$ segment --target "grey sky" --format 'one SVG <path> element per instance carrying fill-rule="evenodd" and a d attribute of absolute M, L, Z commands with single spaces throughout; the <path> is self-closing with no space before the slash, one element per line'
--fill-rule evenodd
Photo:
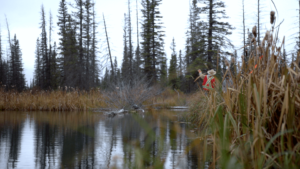
<path fill-rule="evenodd" d="M 8 39 L 5 18 L 6 14 L 9 24 L 12 38 L 15 33 L 20 42 L 20 46 L 22 50 L 25 73 L 27 82 L 33 78 L 34 65 L 35 55 L 36 39 L 40 36 L 41 30 L 39 29 L 41 5 L 43 4 L 46 12 L 47 24 L 49 23 L 49 13 L 51 10 L 55 28 L 52 36 L 52 40 L 58 43 L 57 26 L 57 21 L 58 9 L 60 0 L 0 0 L 0 22 L 4 53 L 6 53 L 7 43 Z M 103 25 L 102 13 L 104 13 L 112 48 L 112 55 L 117 56 L 119 66 L 122 59 L 123 39 L 124 13 L 128 12 L 127 0 L 95 0 L 98 25 L 99 44 L 100 52 L 98 56 L 100 61 L 102 56 L 106 53 L 105 49 L 105 39 Z M 170 58 L 170 45 L 174 36 L 177 47 L 177 51 L 181 50 L 184 52 L 184 48 L 188 24 L 189 0 L 163 0 L 160 9 L 163 18 L 165 34 L 165 48 L 167 53 L 167 57 Z M 287 40 L 286 47 L 288 52 L 292 50 L 295 44 L 292 34 L 297 32 L 298 12 L 299 5 L 297 0 L 274 0 L 279 13 L 279 19 L 277 13 L 277 23 L 285 19 L 280 29 L 280 38 L 285 35 Z M 242 0 L 224 0 L 226 7 L 226 12 L 229 17 L 228 21 L 236 28 L 230 37 L 237 50 L 242 46 Z M 250 31 L 256 22 L 257 0 L 245 0 L 246 20 L 246 26 Z M 271 0 L 260 0 L 263 4 L 262 23 L 263 32 L 270 29 L 269 18 L 269 14 L 271 10 L 275 10 Z M 131 7 L 134 47 L 136 47 L 136 0 L 131 0 Z M 138 0 L 139 10 L 139 18 L 141 18 L 141 10 L 140 0 Z M 67 0 L 67 2 L 73 2 L 73 0 Z"/>

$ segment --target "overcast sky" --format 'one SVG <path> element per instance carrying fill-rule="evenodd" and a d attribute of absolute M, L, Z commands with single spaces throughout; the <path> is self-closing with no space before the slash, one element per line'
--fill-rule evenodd
<path fill-rule="evenodd" d="M 55 28 L 52 36 L 52 40 L 58 43 L 57 26 L 57 21 L 58 9 L 60 0 L 0 0 L 0 25 L 2 37 L 2 41 L 5 55 L 8 48 L 7 42 L 8 38 L 5 20 L 5 14 L 8 20 L 11 34 L 11 39 L 15 33 L 19 40 L 23 58 L 24 67 L 27 83 L 33 78 L 35 54 L 36 40 L 40 35 L 41 31 L 39 27 L 41 16 L 40 17 L 41 5 L 43 4 L 46 12 L 47 24 L 49 23 L 49 12 L 51 11 Z M 128 13 L 128 8 L 127 4 L 128 0 L 95 0 L 96 5 L 95 8 L 97 14 L 98 28 L 98 36 L 100 52 L 98 56 L 100 61 L 102 56 L 106 54 L 105 47 L 105 36 L 104 32 L 102 14 L 106 15 L 105 16 L 108 30 L 108 34 L 112 48 L 112 55 L 117 57 L 119 66 L 120 66 L 122 58 L 123 42 L 124 13 Z M 170 46 L 173 36 L 175 39 L 177 51 L 181 50 L 184 52 L 186 33 L 188 26 L 188 20 L 190 0 L 163 0 L 160 9 L 163 19 L 165 35 L 165 47 L 168 59 L 171 56 Z M 292 51 L 295 45 L 294 34 L 299 30 L 298 21 L 298 11 L 299 5 L 297 0 L 273 0 L 278 10 L 277 19 L 277 23 L 285 20 L 280 28 L 280 37 L 286 36 L 286 47 L 288 52 Z M 236 28 L 230 38 L 237 49 L 242 48 L 242 0 L 224 0 L 229 23 Z M 245 0 L 246 22 L 246 27 L 250 29 L 256 24 L 257 0 Z M 260 0 L 262 4 L 262 26 L 263 32 L 270 29 L 269 14 L 271 10 L 275 10 L 271 0 Z M 131 8 L 134 44 L 136 48 L 136 9 L 136 0 L 131 0 Z M 140 8 L 141 10 L 140 0 L 138 0 L 139 19 L 141 15 Z M 67 0 L 65 1 L 73 3 L 73 0 Z"/>

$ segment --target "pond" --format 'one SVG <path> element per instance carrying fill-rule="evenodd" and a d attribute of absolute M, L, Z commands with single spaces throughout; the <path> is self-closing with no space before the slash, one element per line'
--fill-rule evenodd
<path fill-rule="evenodd" d="M 202 146 L 194 146 L 198 137 L 194 133 L 192 126 L 187 123 L 181 122 L 178 114 L 181 112 L 160 111 L 142 114 L 134 113 L 111 117 L 104 116 L 103 113 L 85 112 L 62 112 L 58 113 L 52 112 L 0 112 L 0 168 L 109 168 L 145 168 L 149 167 L 158 168 L 208 168 L 209 162 L 203 162 Z"/>

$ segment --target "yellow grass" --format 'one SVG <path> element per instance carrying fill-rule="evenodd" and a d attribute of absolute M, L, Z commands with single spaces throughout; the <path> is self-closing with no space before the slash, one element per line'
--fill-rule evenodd
<path fill-rule="evenodd" d="M 189 95 L 187 95 L 180 91 L 176 90 L 176 91 L 168 87 L 159 95 L 156 96 L 149 100 L 144 103 L 145 105 L 149 105 L 149 107 L 156 107 L 167 108 L 173 106 L 187 106 L 188 103 L 190 99 L 189 100 Z"/>
<path fill-rule="evenodd" d="M 13 111 L 84 111 L 90 108 L 106 107 L 105 103 L 102 98 L 100 91 L 96 90 L 92 90 L 89 92 L 82 91 L 78 91 L 74 89 L 68 89 L 68 91 L 63 90 L 49 91 L 37 91 L 39 90 L 34 91 L 30 90 L 31 91 L 25 91 L 20 93 L 12 91 L 8 92 L 1 88 L 0 93 L 0 110 Z"/>
<path fill-rule="evenodd" d="M 300 53 L 298 53 L 297 59 L 289 65 L 282 60 L 281 50 L 284 43 L 284 39 L 278 46 L 275 36 L 276 34 L 272 29 L 264 39 L 261 46 L 256 50 L 251 53 L 250 59 L 246 64 L 244 61 L 240 67 L 236 66 L 233 73 L 228 69 L 226 73 L 235 74 L 232 78 L 234 86 L 228 89 L 226 94 L 219 90 L 212 91 L 207 96 L 199 92 L 195 101 L 192 105 L 191 118 L 202 130 L 209 131 L 208 134 L 213 136 L 213 146 L 217 148 L 213 151 L 212 163 L 211 167 L 219 165 L 222 168 L 298 168 L 300 165 L 300 131 L 300 70 L 299 66 L 300 60 Z M 262 59 L 258 59 L 262 54 Z M 254 67 L 257 63 L 257 68 Z M 259 51 L 261 55 L 258 55 Z"/>

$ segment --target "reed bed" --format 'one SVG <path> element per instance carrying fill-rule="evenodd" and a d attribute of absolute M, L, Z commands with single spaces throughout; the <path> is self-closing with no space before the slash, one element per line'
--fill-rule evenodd
<path fill-rule="evenodd" d="M 88 92 L 84 91 L 80 91 L 71 88 L 65 87 L 64 91 L 61 89 L 53 91 L 42 91 L 36 90 L 24 91 L 20 93 L 12 91 L 5 91 L 4 89 L 0 89 L 0 110 L 3 111 L 85 111 L 91 108 L 105 107 L 106 105 L 102 98 L 102 95 L 100 91 L 95 89 Z"/>
<path fill-rule="evenodd" d="M 229 87 L 226 93 L 219 89 L 211 91 L 207 96 L 200 92 L 197 94 L 191 110 L 192 111 L 191 118 L 206 134 L 203 138 L 209 138 L 212 140 L 213 150 L 211 161 L 211 168 L 253 168 L 257 169 L 266 168 L 299 168 L 300 164 L 300 83 L 300 52 L 298 53 L 297 58 L 290 63 L 284 62 L 281 51 L 284 44 L 284 39 L 279 43 L 277 38 L 278 32 L 271 20 L 272 28 L 266 34 L 260 46 L 255 42 L 256 29 L 254 26 L 252 44 L 256 48 L 252 51 L 249 61 L 236 65 L 233 72 L 228 68 L 225 74 L 229 74 L 233 81 L 233 86 Z M 206 144 L 207 139 L 202 139 L 203 141 L 199 144 Z M 274 14 L 274 12 L 271 12 L 271 19 Z"/>
<path fill-rule="evenodd" d="M 144 104 L 146 105 L 150 105 L 150 107 L 157 107 L 164 108 L 168 108 L 172 106 L 187 106 L 187 105 L 189 101 L 189 95 L 185 94 L 182 92 L 178 90 L 174 90 L 169 87 L 167 87 L 162 93 L 145 102 Z"/>

